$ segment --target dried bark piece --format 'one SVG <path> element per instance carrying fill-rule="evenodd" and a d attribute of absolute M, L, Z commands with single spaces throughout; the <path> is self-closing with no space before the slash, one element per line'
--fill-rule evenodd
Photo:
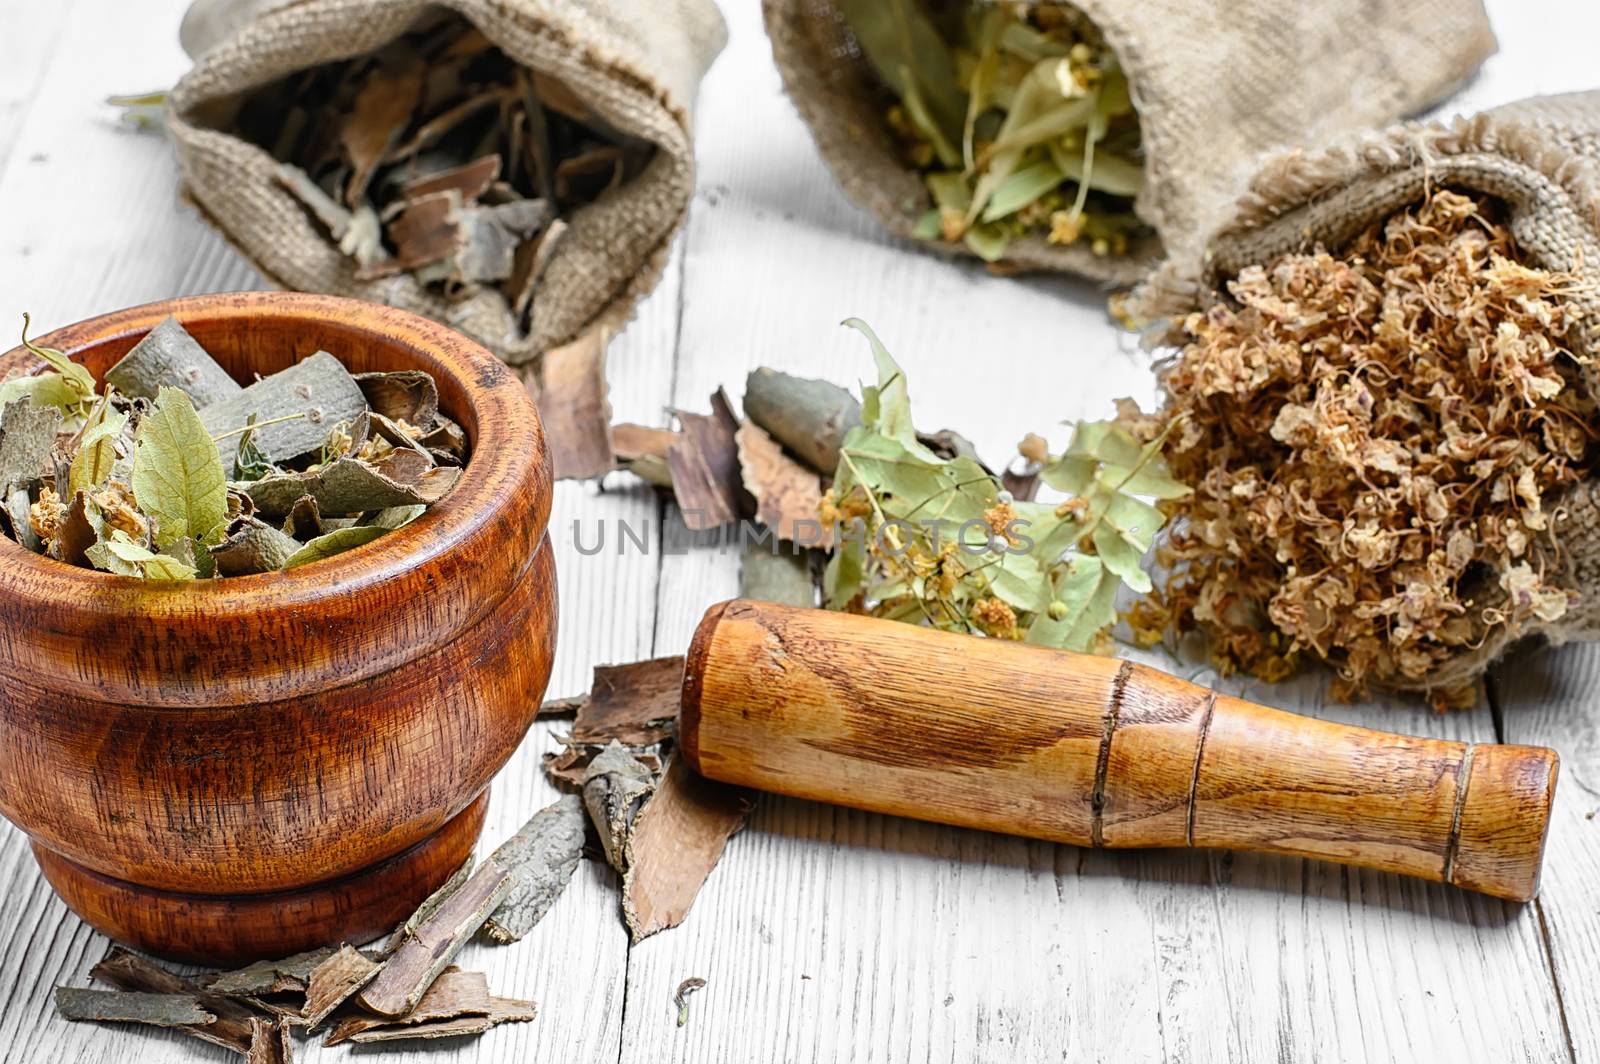
<path fill-rule="evenodd" d="M 537 1007 L 533 1001 L 494 997 L 490 999 L 490 1012 L 483 1016 L 468 1016 L 411 1025 L 395 1025 L 367 1030 L 351 1035 L 348 1040 L 354 1043 L 365 1044 L 418 1039 L 432 1039 L 480 1034 L 502 1023 L 531 1021 L 535 1018 Z"/>
<path fill-rule="evenodd" d="M 281 959 L 259 961 L 240 969 L 219 973 L 205 983 L 207 989 L 214 993 L 229 995 L 255 995 L 305 990 L 312 971 L 336 952 L 332 948 L 325 947 L 296 954 Z"/>
<path fill-rule="evenodd" d="M 292 507 L 284 519 L 283 529 L 286 533 L 303 542 L 316 538 L 324 534 L 325 529 L 316 500 L 310 496 L 302 496 Z M 252 499 L 251 504 L 253 510 L 255 504 Z"/>
<path fill-rule="evenodd" d="M 538 709 L 536 716 L 540 718 L 563 717 L 573 717 L 587 701 L 588 695 L 581 695 L 571 697 L 545 700 Z"/>
<path fill-rule="evenodd" d="M 102 960 L 91 969 L 90 976 L 126 991 L 194 995 L 215 1018 L 211 1023 L 173 1028 L 193 1037 L 247 1055 L 252 1041 L 252 1020 L 259 1018 L 246 1007 L 221 996 L 208 994 L 196 984 L 149 962 L 121 947 L 113 946 Z"/>
<path fill-rule="evenodd" d="M 274 175 L 278 183 L 297 198 L 325 228 L 333 240 L 341 242 L 349 230 L 352 220 L 352 212 L 330 196 L 300 168 L 288 163 L 282 163 L 277 168 Z"/>
<path fill-rule="evenodd" d="M 832 531 L 817 519 L 822 499 L 821 476 L 787 455 L 777 441 L 751 420 L 740 426 L 735 435 L 744 486 L 756 500 L 756 518 L 782 540 L 811 547 L 828 548 L 832 542 Z"/>
<path fill-rule="evenodd" d="M 52 406 L 35 406 L 31 399 L 22 399 L 0 407 L 0 494 L 8 495 L 20 486 L 25 486 L 40 478 L 50 460 L 62 419 L 60 411 Z"/>
<path fill-rule="evenodd" d="M 161 386 L 176 387 L 189 395 L 197 411 L 215 401 L 239 393 L 243 389 L 183 327 L 174 316 L 169 315 L 104 374 L 104 381 L 128 396 L 155 398 Z"/>
<path fill-rule="evenodd" d="M 464 464 L 467 456 L 468 442 L 465 433 L 458 424 L 443 415 L 437 415 L 434 429 L 417 438 L 418 444 L 428 449 L 436 460 Z"/>
<path fill-rule="evenodd" d="M 29 491 L 26 487 L 19 487 L 4 496 L 4 508 L 3 515 L 13 538 L 34 553 L 42 553 L 44 549 L 43 543 L 32 528 L 29 516 L 32 502 Z"/>
<path fill-rule="evenodd" d="M 655 773 L 620 745 L 614 742 L 594 756 L 586 768 L 582 792 L 584 804 L 599 834 L 608 862 L 619 872 L 626 872 L 627 853 L 626 842 L 637 815 L 656 787 Z"/>
<path fill-rule="evenodd" d="M 831 476 L 839 464 L 839 451 L 846 432 L 862 423 L 860 402 L 845 389 L 827 381 L 803 378 L 763 367 L 752 371 L 747 377 L 744 404 L 746 417 L 760 426 L 817 472 Z"/>
<path fill-rule="evenodd" d="M 595 114 L 580 95 L 559 78 L 539 70 L 531 71 L 534 92 L 542 106 L 581 124 L 589 124 L 595 121 Z"/>
<path fill-rule="evenodd" d="M 50 547 L 52 556 L 68 564 L 80 567 L 93 567 L 85 553 L 100 540 L 99 533 L 89 514 L 89 494 L 80 491 L 75 495 L 58 522 Z"/>
<path fill-rule="evenodd" d="M 468 1016 L 488 1017 L 493 1009 L 493 998 L 489 991 L 485 974 L 480 972 L 464 972 L 454 966 L 442 972 L 412 1011 L 399 1019 L 357 1015 L 345 1018 L 332 1028 L 323 1045 L 332 1046 L 348 1040 L 365 1031 L 402 1025 L 413 1025 Z"/>
<path fill-rule="evenodd" d="M 416 934 L 417 929 L 437 912 L 440 906 L 462 886 L 474 871 L 474 862 L 469 858 L 450 878 L 425 899 L 405 922 L 393 931 L 379 952 L 381 957 L 391 956 L 402 945 Z"/>
<path fill-rule="evenodd" d="M 814 607 L 817 602 L 817 587 L 812 571 L 810 552 L 804 551 L 797 553 L 786 550 L 771 550 L 760 544 L 750 544 L 744 552 L 741 563 L 740 597 L 802 607 Z"/>
<path fill-rule="evenodd" d="M 247 1053 L 247 1064 L 292 1064 L 292 1051 L 288 1024 L 282 1018 L 270 1021 L 256 1017 L 251 1020 L 251 1040 Z"/>
<path fill-rule="evenodd" d="M 302 499 L 309 497 L 314 501 L 320 514 L 344 516 L 394 507 L 421 504 L 430 505 L 444 496 L 460 477 L 461 469 L 452 467 L 429 468 L 410 483 L 398 482 L 383 474 L 374 465 L 344 456 L 314 471 L 275 474 L 243 486 L 260 514 L 267 518 L 288 517 Z"/>
<path fill-rule="evenodd" d="M 202 1007 L 194 994 L 111 991 L 57 986 L 54 995 L 57 1012 L 66 1020 L 96 1022 L 126 1022 L 165 1027 L 180 1027 L 204 1025 L 215 1022 L 216 1016 Z"/>
<path fill-rule="evenodd" d="M 554 784 L 573 788 L 581 791 L 590 765 L 603 748 L 572 743 L 558 752 L 549 752 L 544 755 L 544 770 Z M 654 776 L 659 774 L 661 766 L 660 758 L 652 753 L 635 751 L 632 756 Z"/>
<path fill-rule="evenodd" d="M 681 434 L 668 429 L 655 428 L 626 423 L 611 426 L 611 447 L 617 467 L 631 472 L 657 487 L 671 489 L 672 481 L 668 461 L 668 452 L 681 438 Z"/>
<path fill-rule="evenodd" d="M 677 415 L 682 425 L 682 438 L 668 451 L 668 464 L 674 489 L 686 528 L 703 532 L 735 521 L 740 514 L 743 490 L 735 435 L 739 424 L 720 388 L 712 397 L 713 413 L 709 416 L 681 412 Z"/>
<path fill-rule="evenodd" d="M 372 413 L 394 422 L 404 422 L 421 434 L 426 434 L 435 427 L 439 414 L 439 398 L 437 386 L 431 374 L 418 370 L 397 371 L 354 374 L 353 378 L 363 394 Z"/>
<path fill-rule="evenodd" d="M 443 261 L 455 255 L 466 240 L 460 220 L 460 195 L 452 189 L 408 201 L 404 210 L 388 227 L 389 240 L 396 248 L 395 256 L 364 273 L 358 273 L 358 278 L 365 279 L 406 271 L 431 263 Z"/>
<path fill-rule="evenodd" d="M 346 943 L 311 970 L 308 976 L 303 1014 L 308 1028 L 315 1029 L 346 1001 L 373 980 L 383 965 Z"/>
<path fill-rule="evenodd" d="M 684 663 L 683 656 L 671 656 L 627 664 L 595 667 L 590 697 L 578 710 L 572 733 L 574 740 L 591 744 L 618 742 L 626 746 L 649 746 L 673 735 L 680 701 Z"/>
<path fill-rule="evenodd" d="M 460 211 L 460 226 L 465 239 L 454 254 L 448 279 L 457 283 L 466 284 L 507 280 L 513 275 L 518 247 L 545 227 L 553 216 L 553 209 L 546 200 L 519 199 L 505 204 L 465 208 Z"/>
<path fill-rule="evenodd" d="M 569 224 L 560 218 L 552 218 L 534 240 L 525 242 L 518 247 L 511 275 L 507 283 L 507 295 L 511 298 L 513 313 L 520 318 L 530 307 L 540 280 L 562 239 L 569 230 Z"/>
<path fill-rule="evenodd" d="M 223 542 L 209 548 L 209 552 L 214 560 L 219 574 L 223 576 L 249 575 L 278 571 L 301 548 L 302 544 L 276 527 L 252 516 L 241 516 L 231 521 L 227 526 Z"/>
<path fill-rule="evenodd" d="M 484 863 L 461 887 L 444 900 L 383 965 L 382 969 L 357 999 L 363 1008 L 380 1015 L 398 1018 L 412 1010 L 435 979 L 516 885 L 513 876 L 491 860 Z"/>
<path fill-rule="evenodd" d="M 749 791 L 703 778 L 688 768 L 681 758 L 674 758 L 652 797 L 639 812 L 627 839 L 623 891 L 623 913 L 635 943 L 661 930 L 677 926 L 686 917 L 704 881 L 720 859 L 728 839 L 741 829 L 754 803 Z"/>
<path fill-rule="evenodd" d="M 502 102 L 515 96 L 515 90 L 504 86 L 488 89 L 456 104 L 423 123 L 406 141 L 389 153 L 389 162 L 403 161 L 434 144 L 462 123 L 484 110 L 499 106 Z"/>
<path fill-rule="evenodd" d="M 483 926 L 480 938 L 498 944 L 508 944 L 519 940 L 537 924 L 564 891 L 580 859 L 586 835 L 584 809 L 580 799 L 569 794 L 534 815 L 518 832 L 499 846 L 489 859 L 515 877 L 514 886 Z"/>
<path fill-rule="evenodd" d="M 624 155 L 620 148 L 606 145 L 568 157 L 556 165 L 554 176 L 554 189 L 556 198 L 563 202 L 574 200 L 590 201 L 620 185 L 624 175 Z"/>
<path fill-rule="evenodd" d="M 358 94 L 340 132 L 340 141 L 352 171 L 343 199 L 353 209 L 364 201 L 369 183 L 378 166 L 403 134 L 411 116 L 420 101 L 425 71 L 423 64 L 417 60 L 398 72 L 379 66 L 372 69 Z"/>
<path fill-rule="evenodd" d="M 415 484 L 436 465 L 431 455 L 423 449 L 411 446 L 398 445 L 380 457 L 373 459 L 369 463 L 374 470 L 389 480 L 402 485 Z M 391 437 L 403 440 L 407 438 L 396 431 L 387 431 L 379 434 L 386 438 Z"/>
<path fill-rule="evenodd" d="M 272 463 L 282 463 L 321 448 L 333 427 L 352 422 L 369 408 L 359 387 L 340 361 L 326 351 L 319 351 L 285 370 L 255 382 L 234 395 L 213 402 L 198 413 L 207 431 L 214 436 L 244 428 L 253 414 L 261 425 L 252 436 L 258 450 Z M 224 469 L 231 472 L 236 455 L 236 448 L 221 448 Z M 274 424 L 266 423 L 293 415 L 304 415 Z"/>
<path fill-rule="evenodd" d="M 489 154 L 473 161 L 435 173 L 411 179 L 399 188 L 399 197 L 403 200 L 411 200 L 427 195 L 452 189 L 459 194 L 463 202 L 472 202 L 485 193 L 500 175 L 503 162 L 499 154 Z"/>
<path fill-rule="evenodd" d="M 610 337 L 609 329 L 595 328 L 569 344 L 547 351 L 540 364 L 537 393 L 533 396 L 539 408 L 557 479 L 590 479 L 602 476 L 613 468 L 610 429 L 611 408 L 607 396 L 605 353 Z"/>

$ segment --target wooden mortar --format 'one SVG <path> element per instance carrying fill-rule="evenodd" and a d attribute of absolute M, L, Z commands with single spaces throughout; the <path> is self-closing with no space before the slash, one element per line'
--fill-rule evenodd
<path fill-rule="evenodd" d="M 1535 897 L 1559 762 L 1551 749 L 1414 738 L 1307 718 L 1226 696 L 1131 662 L 948 633 L 849 614 L 738 600 L 713 607 L 699 626 L 686 661 L 679 743 L 687 763 L 709 778 L 804 798 L 944 823 L 1096 847 L 1227 847 L 1314 857 L 1441 881 L 1519 902 Z"/>
<path fill-rule="evenodd" d="M 276 956 L 342 940 L 365 941 L 398 923 L 468 858 L 483 822 L 489 781 L 515 750 L 534 717 L 550 671 L 557 622 L 553 552 L 544 533 L 552 495 L 543 429 L 521 383 L 486 350 L 456 333 L 406 312 L 357 301 L 301 294 L 245 293 L 178 299 L 95 318 L 42 337 L 100 375 L 170 313 L 238 380 L 274 373 L 322 348 L 355 372 L 423 368 L 435 375 L 444 411 L 461 423 L 473 445 L 469 465 L 452 493 L 415 522 L 353 552 L 288 572 L 161 586 L 63 565 L 0 536 L 0 811 L 28 834 L 46 877 L 75 912 L 112 937 L 155 953 L 218 965 Z M 0 377 L 41 365 L 20 348 L 0 357 Z"/>

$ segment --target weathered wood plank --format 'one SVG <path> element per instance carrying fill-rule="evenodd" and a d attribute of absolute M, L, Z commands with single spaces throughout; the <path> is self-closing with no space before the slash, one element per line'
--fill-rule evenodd
<path fill-rule="evenodd" d="M 103 96 L 170 83 L 187 65 L 175 41 L 183 0 L 133 6 L 92 3 L 12 5 L 6 0 L 2 23 L 39 48 L 39 62 L 47 66 L 49 42 L 74 62 L 47 68 L 23 109 L 5 106 L 7 88 L 29 70 L 26 60 L 7 69 L 0 79 L 0 117 L 19 116 L 2 139 L 14 162 L 0 174 L 5 223 L 0 234 L 0 274 L 13 310 L 31 309 L 41 328 L 155 297 L 261 286 L 254 272 L 177 202 L 170 150 L 159 137 L 137 135 L 119 127 Z M 384 1055 L 400 1063 L 457 1059 L 614 1059 L 619 1053 L 627 935 L 616 914 L 618 883 L 605 865 L 585 861 L 560 901 L 524 941 L 512 947 L 467 946 L 460 960 L 486 973 L 496 993 L 540 1001 L 540 1018 L 437 1048 L 402 1048 Z M 68 1023 L 54 1016 L 49 994 L 56 983 L 85 984 L 85 973 L 107 943 L 69 913 L 39 876 L 23 835 L 0 822 L 0 890 L 11 902 L 0 909 L 0 1061 L 215 1060 L 218 1053 L 172 1034 Z M 660 517 L 657 499 L 642 488 L 599 493 L 591 486 L 559 484 L 551 524 L 561 578 L 561 640 L 551 694 L 587 691 L 592 665 L 649 656 L 658 558 L 580 555 L 571 522 L 631 524 L 653 538 Z M 650 424 L 664 424 L 677 333 L 679 269 L 674 258 L 659 289 L 612 348 L 613 401 L 620 416 Z M 540 757 L 566 722 L 539 723 L 495 784 L 481 852 L 485 852 L 556 795 L 543 778 Z M 297 1039 L 298 1061 L 341 1058 L 348 1052 Z"/>
<path fill-rule="evenodd" d="M 1499 668 L 1493 683 L 1506 742 L 1549 744 L 1562 756 L 1561 773 L 1549 835 L 1543 889 L 1534 906 L 1561 995 L 1564 1028 L 1576 1061 L 1600 1060 L 1600 1001 L 1591 990 L 1600 975 L 1600 819 L 1600 712 L 1595 695 L 1600 679 L 1600 645 L 1571 645 L 1558 648 L 1542 648 L 1512 657 Z"/>

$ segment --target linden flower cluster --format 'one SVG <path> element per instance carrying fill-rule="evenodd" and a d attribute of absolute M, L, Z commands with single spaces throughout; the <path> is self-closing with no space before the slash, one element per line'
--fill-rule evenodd
<path fill-rule="evenodd" d="M 1360 235 L 1343 253 L 1288 254 L 1267 266 L 1244 269 L 1229 286 L 1233 301 L 1187 319 L 1188 343 L 1163 371 L 1164 422 L 1180 419 L 1167 446 L 1173 473 L 1196 489 L 1193 495 L 1164 505 L 1179 520 L 1161 560 L 1170 570 L 1163 592 L 1168 624 L 1209 632 L 1218 665 L 1281 678 L 1304 650 L 1332 663 L 1348 683 L 1430 688 L 1470 676 L 1460 666 L 1492 628 L 1559 619 L 1569 606 L 1569 591 L 1551 582 L 1557 547 L 1552 513 L 1564 489 L 1593 469 L 1596 406 L 1585 385 L 1580 356 L 1571 349 L 1573 275 L 1519 265 L 1516 246 L 1495 202 L 1441 191 Z M 1150 438 L 1152 425 L 1127 418 L 1129 430 Z"/>

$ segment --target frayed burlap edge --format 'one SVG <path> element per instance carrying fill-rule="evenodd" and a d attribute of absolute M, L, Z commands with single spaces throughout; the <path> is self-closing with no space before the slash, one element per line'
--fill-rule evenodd
<path fill-rule="evenodd" d="M 1289 150 L 1265 161 L 1236 205 L 1231 219 L 1196 250 L 1168 260 L 1131 294 L 1127 309 L 1145 325 L 1147 345 L 1173 345 L 1182 341 L 1181 319 L 1227 298 L 1223 286 L 1243 268 L 1317 246 L 1336 248 L 1373 224 L 1422 198 L 1431 187 L 1455 187 L 1493 195 L 1509 205 L 1512 234 L 1537 266 L 1576 271 L 1585 283 L 1571 299 L 1582 316 L 1580 356 L 1593 360 L 1584 371 L 1592 394 L 1600 395 L 1600 166 L 1574 151 L 1556 132 L 1524 117 L 1490 112 L 1445 123 L 1408 123 L 1315 153 Z M 1389 682 L 1393 689 L 1423 691 L 1455 687 L 1479 678 L 1513 643 L 1535 636 L 1554 644 L 1600 638 L 1600 483 L 1584 482 L 1571 489 L 1554 508 L 1553 541 L 1535 549 L 1531 563 L 1561 574 L 1559 585 L 1578 595 L 1577 604 L 1559 621 L 1495 626 L 1479 645 L 1457 655 L 1420 680 Z M 1497 585 L 1487 593 L 1504 597 Z"/>
<path fill-rule="evenodd" d="M 292 0 L 263 14 L 201 58 L 170 95 L 169 120 L 178 155 L 182 197 L 271 283 L 284 288 L 331 292 L 384 303 L 425 315 L 469 334 L 513 364 L 526 362 L 596 325 L 617 329 L 658 282 L 693 195 L 690 109 L 694 87 L 726 40 L 726 25 L 708 0 L 692 23 L 703 38 L 686 43 L 677 59 L 692 71 L 676 71 L 677 91 L 640 67 L 649 57 L 613 54 L 544 17 L 542 11 L 480 0 L 438 0 L 422 6 L 397 4 L 377 12 L 359 43 L 331 49 L 309 62 L 289 66 L 269 60 L 252 67 L 253 56 L 266 52 L 283 20 L 310 17 L 320 0 Z M 525 331 L 499 291 L 486 289 L 466 300 L 449 300 L 421 286 L 409 275 L 375 281 L 356 280 L 354 264 L 335 249 L 298 203 L 271 178 L 275 163 L 261 148 L 192 121 L 211 101 L 267 83 L 295 69 L 365 53 L 402 34 L 423 7 L 451 9 L 476 25 L 514 60 L 584 86 L 602 78 L 606 90 L 588 101 L 607 119 L 619 108 L 637 108 L 634 121 L 617 124 L 636 129 L 652 109 L 662 117 L 643 121 L 658 150 L 643 174 L 607 196 L 572 213 L 567 234 L 548 268 Z M 515 23 L 517 33 L 506 32 L 505 19 Z M 229 73 L 218 75 L 219 56 Z"/>

